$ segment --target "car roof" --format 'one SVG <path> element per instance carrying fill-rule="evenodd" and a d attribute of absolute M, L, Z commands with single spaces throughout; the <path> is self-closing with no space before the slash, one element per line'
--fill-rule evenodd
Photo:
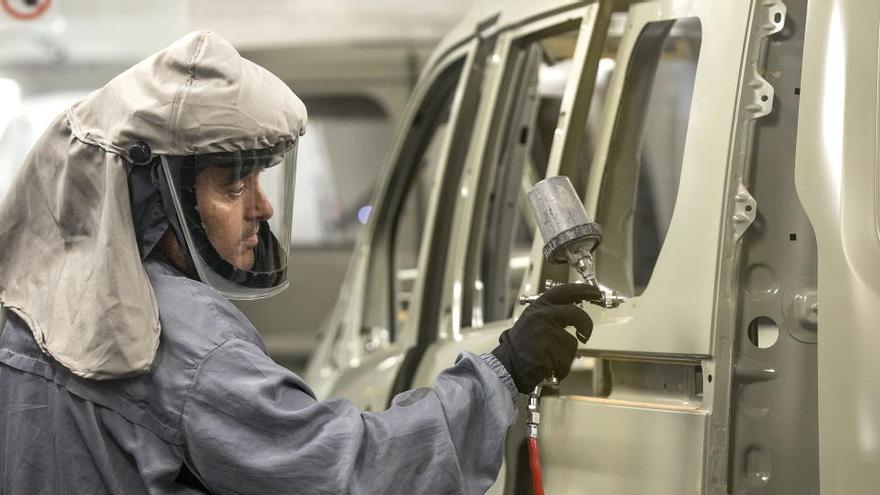
<path fill-rule="evenodd" d="M 552 13 L 556 11 L 581 5 L 586 5 L 594 2 L 589 2 L 573 0 L 481 0 L 445 35 L 432 54 L 425 66 L 427 73 L 450 52 L 471 39 L 479 32 L 490 30 L 495 31 L 505 30 L 546 14 Z"/>

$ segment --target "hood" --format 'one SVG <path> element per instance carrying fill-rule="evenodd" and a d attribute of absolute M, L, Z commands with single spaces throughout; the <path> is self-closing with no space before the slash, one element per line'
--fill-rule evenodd
<path fill-rule="evenodd" d="M 305 106 L 282 81 L 263 68 L 241 57 L 229 42 L 208 31 L 191 33 L 126 71 L 58 116 L 30 151 L 0 209 L 0 303 L 26 321 L 41 349 L 78 376 L 97 380 L 141 374 L 150 370 L 159 343 L 160 327 L 156 299 L 141 262 L 166 227 L 152 190 L 136 183 L 128 184 L 134 161 L 143 163 L 146 146 L 153 155 L 183 155 L 265 148 L 303 134 L 306 122 Z"/>

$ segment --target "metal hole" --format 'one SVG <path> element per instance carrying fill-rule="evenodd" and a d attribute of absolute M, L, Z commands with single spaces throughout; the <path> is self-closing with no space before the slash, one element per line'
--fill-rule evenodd
<path fill-rule="evenodd" d="M 752 320 L 748 328 L 748 337 L 750 342 L 756 347 L 763 349 L 767 349 L 776 344 L 779 336 L 779 327 L 775 321 L 768 317 L 761 316 Z"/>

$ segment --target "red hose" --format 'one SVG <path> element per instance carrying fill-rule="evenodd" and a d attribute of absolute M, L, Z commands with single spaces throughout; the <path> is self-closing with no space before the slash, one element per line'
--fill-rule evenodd
<path fill-rule="evenodd" d="M 538 446 L 536 438 L 528 438 L 529 463 L 532 476 L 533 487 L 535 495 L 544 495 L 540 463 Z"/>

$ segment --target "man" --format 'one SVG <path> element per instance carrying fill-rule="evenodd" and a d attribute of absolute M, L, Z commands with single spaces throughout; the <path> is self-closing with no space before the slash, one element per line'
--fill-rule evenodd
<path fill-rule="evenodd" d="M 272 295 L 286 287 L 296 149 L 307 120 L 304 106 L 285 84 L 260 67 L 242 58 L 228 42 L 209 32 L 192 33 L 125 72 L 57 118 L 31 152 L 0 210 L 0 301 L 9 316 L 0 340 L 0 493 L 7 495 L 55 493 L 263 493 L 482 493 L 492 484 L 499 470 L 506 431 L 515 418 L 512 398 L 554 373 L 561 378 L 568 373 L 577 343 L 563 328 L 572 324 L 588 335 L 593 323 L 574 303 L 597 295 L 594 288 L 572 284 L 553 289 L 529 307 L 491 355 L 462 354 L 455 365 L 438 376 L 435 386 L 399 394 L 388 411 L 364 414 L 344 400 L 318 401 L 302 379 L 271 361 L 256 330 L 225 297 L 251 298 Z"/>

